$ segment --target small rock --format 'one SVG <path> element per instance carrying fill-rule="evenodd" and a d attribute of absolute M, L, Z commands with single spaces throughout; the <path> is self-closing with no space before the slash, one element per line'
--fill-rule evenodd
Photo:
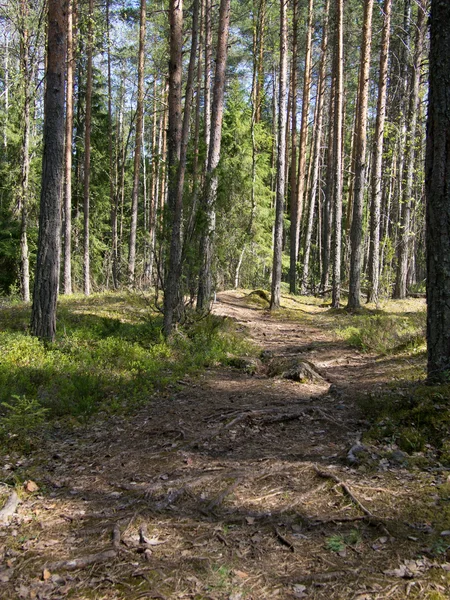
<path fill-rule="evenodd" d="M 27 492 L 32 493 L 37 492 L 39 489 L 38 485 L 33 481 L 31 480 L 29 480 L 24 482 L 24 488 Z"/>

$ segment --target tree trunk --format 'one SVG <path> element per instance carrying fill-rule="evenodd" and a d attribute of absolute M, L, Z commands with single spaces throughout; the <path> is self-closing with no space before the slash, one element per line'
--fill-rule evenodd
<path fill-rule="evenodd" d="M 133 182 L 131 208 L 131 217 L 128 262 L 128 282 L 133 285 L 135 278 L 136 245 L 137 229 L 139 189 L 142 139 L 144 112 L 144 86 L 145 64 L 145 47 L 146 25 L 146 0 L 140 0 L 140 18 L 139 41 L 138 66 L 138 81 L 137 98 L 136 119 L 135 140 L 134 159 Z"/>
<path fill-rule="evenodd" d="M 283 235 L 283 227 L 285 184 L 285 155 L 286 133 L 286 119 L 285 117 L 287 105 L 287 56 L 288 52 L 287 33 L 287 0 L 280 0 L 280 64 L 279 87 L 278 130 L 277 161 L 277 179 L 276 194 L 274 244 L 272 275 L 270 309 L 279 309 L 281 302 L 282 249 Z"/>
<path fill-rule="evenodd" d="M 20 62 L 21 90 L 23 97 L 23 124 L 21 154 L 21 176 L 19 208 L 21 223 L 20 239 L 21 259 L 20 277 L 21 293 L 22 298 L 25 302 L 29 302 L 30 298 L 29 256 L 27 232 L 28 228 L 29 177 L 30 167 L 30 129 L 31 79 L 32 75 L 30 61 L 29 31 L 28 29 L 29 9 L 28 0 L 21 0 L 20 11 Z"/>
<path fill-rule="evenodd" d="M 412 194 L 414 173 L 416 146 L 417 114 L 418 110 L 421 66 L 426 25 L 426 6 L 427 0 L 420 0 L 418 7 L 415 46 L 411 80 L 409 105 L 407 122 L 408 126 L 405 151 L 406 175 L 401 206 L 400 233 L 400 241 L 398 249 L 397 269 L 394 298 L 399 299 L 405 298 L 407 294 L 408 250 L 411 231 L 410 223 L 411 219 Z"/>
<path fill-rule="evenodd" d="M 219 28 L 217 46 L 216 67 L 213 94 L 213 100 L 211 114 L 211 132 L 205 186 L 205 196 L 204 200 L 205 222 L 201 240 L 200 255 L 201 265 L 199 277 L 199 286 L 197 298 L 197 310 L 203 312 L 208 309 L 212 290 L 212 262 L 213 240 L 215 229 L 215 206 L 217 194 L 218 180 L 217 169 L 220 157 L 224 100 L 226 65 L 227 59 L 230 13 L 230 0 L 221 0 L 219 14 Z"/>
<path fill-rule="evenodd" d="M 264 47 L 265 39 L 266 17 L 266 0 L 259 0 L 257 35 L 257 46 L 258 50 L 257 59 L 257 68 L 256 85 L 254 102 L 255 104 L 255 123 L 259 123 L 261 119 L 262 93 L 264 82 Z"/>
<path fill-rule="evenodd" d="M 309 273 L 309 265 L 311 241 L 313 226 L 314 210 L 319 182 L 319 169 L 321 152 L 321 148 L 323 116 L 323 106 L 325 89 L 327 48 L 328 44 L 328 16 L 330 0 L 327 0 L 324 9 L 324 17 L 319 76 L 316 105 L 316 115 L 315 132 L 312 155 L 312 180 L 310 196 L 310 207 L 308 221 L 305 236 L 305 249 L 303 262 L 302 293 L 306 293 Z"/>
<path fill-rule="evenodd" d="M 192 36 L 190 57 L 187 80 L 179 162 L 176 179 L 175 200 L 173 208 L 173 213 L 169 261 L 164 299 L 164 333 L 168 337 L 172 330 L 174 320 L 179 320 L 181 313 L 181 305 L 183 301 L 180 282 L 181 274 L 182 239 L 182 217 L 184 184 L 187 160 L 187 149 L 189 137 L 192 97 L 193 97 L 195 66 L 198 41 L 199 0 L 194 0 L 193 9 Z"/>
<path fill-rule="evenodd" d="M 428 119 L 427 128 L 426 181 L 427 207 L 426 211 L 427 269 L 427 303 L 428 307 L 427 326 L 428 360 L 428 381 L 433 382 L 448 382 L 450 370 L 450 188 L 448 184 L 450 177 L 450 97 L 448 91 L 450 87 L 450 5 L 447 0 L 431 0 L 431 34 Z"/>
<path fill-rule="evenodd" d="M 293 27 L 291 85 L 291 143 L 292 149 L 291 153 L 290 176 L 290 216 L 291 220 L 290 231 L 290 270 L 289 275 L 290 293 L 295 295 L 297 284 L 298 237 L 299 233 L 297 226 L 298 198 L 297 191 L 297 71 L 298 49 L 298 0 L 293 0 Z"/>
<path fill-rule="evenodd" d="M 87 70 L 85 119 L 84 172 L 83 199 L 84 225 L 84 261 L 83 265 L 84 279 L 84 295 L 89 296 L 91 291 L 90 280 L 90 168 L 91 146 L 92 97 L 93 77 L 93 39 L 94 33 L 93 29 L 94 25 L 94 5 L 93 0 L 89 0 L 88 27 L 87 54 Z"/>
<path fill-rule="evenodd" d="M 382 187 L 382 176 L 385 121 L 388 65 L 392 0 L 385 0 L 383 11 L 383 25 L 380 58 L 376 123 L 373 146 L 372 193 L 371 203 L 370 222 L 369 276 L 367 302 L 377 302 L 379 290 L 380 256 L 380 230 Z"/>
<path fill-rule="evenodd" d="M 305 64 L 302 103 L 302 110 L 300 130 L 299 157 L 297 188 L 297 196 L 295 204 L 292 208 L 291 227 L 291 238 L 294 245 L 291 249 L 291 260 L 295 253 L 295 260 L 298 260 L 301 224 L 303 213 L 305 185 L 306 163 L 306 157 L 308 142 L 308 136 L 309 126 L 308 119 L 310 107 L 311 67 L 313 20 L 313 0 L 308 0 L 308 17 L 306 43 Z"/>
<path fill-rule="evenodd" d="M 73 32 L 75 27 L 76 4 L 76 0 L 69 0 L 68 5 L 67 60 L 67 87 L 66 110 L 65 141 L 65 176 L 64 199 L 64 275 L 63 283 L 64 294 L 68 295 L 72 294 L 72 271 L 71 267 L 72 233 L 72 159 L 73 119 L 73 100 L 75 91 L 74 78 L 75 44 Z"/>
<path fill-rule="evenodd" d="M 373 0 L 365 0 L 364 9 L 364 19 L 358 94 L 358 104 L 355 145 L 356 149 L 355 156 L 355 175 L 352 220 L 350 236 L 351 240 L 350 275 L 348 305 L 348 309 L 356 309 L 360 307 L 361 276 L 363 219 L 364 196 L 366 177 L 366 161 L 367 119 L 369 86 L 372 28 Z"/>
<path fill-rule="evenodd" d="M 334 130 L 333 153 L 333 169 L 334 228 L 332 241 L 333 251 L 333 270 L 332 293 L 332 308 L 339 308 L 340 304 L 341 282 L 342 208 L 342 135 L 343 113 L 343 68 L 344 64 L 343 47 L 343 0 L 336 0 L 335 11 L 335 17 L 336 29 L 334 69 L 335 85 Z"/>
<path fill-rule="evenodd" d="M 65 70 L 67 27 L 67 2 L 56 0 L 48 0 L 47 66 L 44 110 L 43 153 L 39 224 L 38 247 L 31 321 L 31 334 L 53 342 L 55 337 L 56 327 L 56 308 L 58 289 L 60 259 L 61 199 L 64 177 L 63 161 L 64 157 L 64 119 L 65 97 Z"/>
<path fill-rule="evenodd" d="M 206 174 L 209 152 L 209 147 L 211 135 L 211 75 L 212 53 L 212 0 L 204 0 L 205 4 L 204 10 L 205 28 L 205 56 L 204 79 L 204 129 L 206 153 L 205 170 L 205 174 Z"/>

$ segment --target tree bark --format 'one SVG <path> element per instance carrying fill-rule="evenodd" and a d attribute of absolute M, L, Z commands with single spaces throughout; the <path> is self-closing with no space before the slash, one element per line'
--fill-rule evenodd
<path fill-rule="evenodd" d="M 83 196 L 84 230 L 84 260 L 83 264 L 84 286 L 84 295 L 89 296 L 91 291 L 90 278 L 90 169 L 91 147 L 92 107 L 93 69 L 94 4 L 93 0 L 89 0 L 88 23 L 87 58 L 86 91 L 85 124 L 84 153 L 84 173 Z"/>
<path fill-rule="evenodd" d="M 277 159 L 277 175 L 275 215 L 274 245 L 272 275 L 270 309 L 279 309 L 281 302 L 282 249 L 283 235 L 283 227 L 285 184 L 285 158 L 286 130 L 286 119 L 285 117 L 287 105 L 287 56 L 288 52 L 287 33 L 287 0 L 280 0 L 280 63 L 279 86 L 278 132 Z"/>
<path fill-rule="evenodd" d="M 390 29 L 392 0 L 385 0 L 383 10 L 383 24 L 379 70 L 377 112 L 373 148 L 372 190 L 370 218 L 370 237 L 368 285 L 368 302 L 377 302 L 379 290 L 380 256 L 380 230 L 382 187 L 382 176 L 385 122 L 389 49 L 390 43 Z"/>
<path fill-rule="evenodd" d="M 406 174 L 401 205 L 400 238 L 398 250 L 397 269 L 394 298 L 399 299 L 405 298 L 407 294 L 407 283 L 409 248 L 411 229 L 411 210 L 416 148 L 417 114 L 418 110 L 421 66 L 426 25 L 426 8 L 427 0 L 419 0 L 418 9 L 414 55 L 412 71 L 407 123 L 406 145 L 405 152 Z"/>
<path fill-rule="evenodd" d="M 332 308 L 339 308 L 340 304 L 341 282 L 342 208 L 342 135 L 343 113 L 343 68 L 344 64 L 343 47 L 343 0 L 336 0 L 335 9 L 335 19 L 336 29 L 334 70 L 335 84 L 334 129 L 333 152 L 333 188 L 334 210 L 334 226 L 332 242 L 333 251 Z"/>
<path fill-rule="evenodd" d="M 71 264 L 72 260 L 71 256 L 72 244 L 72 158 L 73 118 L 73 101 L 75 90 L 74 80 L 75 42 L 73 32 L 75 27 L 76 15 L 76 0 L 69 0 L 68 5 L 67 60 L 67 70 L 66 72 L 67 82 L 66 114 L 65 135 L 65 176 L 64 199 L 64 271 L 63 280 L 64 294 L 68 295 L 72 294 L 72 271 Z"/>
<path fill-rule="evenodd" d="M 136 249 L 137 226 L 138 216 L 138 205 L 140 177 L 141 155 L 144 112 L 144 86 L 145 64 L 146 11 L 146 0 L 140 0 L 140 17 L 139 40 L 138 65 L 138 81 L 137 98 L 136 119 L 134 161 L 132 197 L 131 202 L 131 218 L 129 244 L 128 267 L 128 282 L 134 285 L 135 275 Z"/>
<path fill-rule="evenodd" d="M 290 231 L 290 270 L 289 275 L 290 293 L 295 295 L 297 286 L 298 237 L 299 233 L 297 226 L 298 198 L 297 191 L 297 86 L 297 71 L 298 49 L 298 0 L 293 0 L 293 26 L 291 86 L 291 144 L 292 148 L 291 153 L 290 176 L 290 216 L 291 220 Z"/>
<path fill-rule="evenodd" d="M 168 337 L 172 330 L 174 320 L 179 320 L 181 313 L 182 294 L 180 283 L 181 276 L 182 234 L 183 195 L 187 158 L 187 149 L 189 138 L 192 98 L 193 98 L 195 67 L 198 39 L 199 4 L 199 0 L 194 0 L 193 9 L 192 36 L 190 57 L 186 87 L 180 154 L 176 180 L 175 201 L 173 208 L 169 262 L 164 299 L 164 333 Z"/>
<path fill-rule="evenodd" d="M 31 320 L 31 333 L 37 337 L 51 341 L 55 339 L 56 325 L 56 308 L 58 289 L 60 258 L 61 202 L 64 174 L 63 164 L 64 154 L 65 67 L 67 32 L 67 2 L 59 0 L 48 0 L 47 66 L 45 95 L 43 136 L 44 140 L 40 205 L 38 248 Z"/>
<path fill-rule="evenodd" d="M 20 11 L 20 60 L 21 90 L 23 97 L 23 124 L 21 154 L 21 176 L 19 208 L 21 222 L 20 239 L 21 258 L 20 263 L 21 267 L 20 272 L 21 295 L 24 302 L 29 302 L 30 296 L 29 258 L 28 243 L 28 218 L 30 155 L 30 123 L 31 87 L 31 75 L 29 36 L 28 24 L 29 12 L 28 0 L 21 0 Z"/>
<path fill-rule="evenodd" d="M 450 87 L 450 4 L 445 0 L 431 0 L 431 33 L 428 118 L 427 127 L 426 173 L 426 192 L 427 198 L 426 221 L 427 269 L 427 303 L 428 307 L 427 326 L 428 361 L 428 379 L 431 383 L 438 382 L 448 382 L 450 370 L 450 185 L 450 97 L 448 91 Z"/>
<path fill-rule="evenodd" d="M 324 9 L 324 17 L 319 76 L 316 105 L 316 115 L 315 132 L 312 156 L 312 180 L 310 196 L 310 207 L 305 237 L 305 249 L 303 263 L 303 267 L 302 286 L 301 293 L 305 293 L 307 288 L 309 273 L 309 265 L 312 233 L 313 229 L 314 210 L 319 182 L 319 169 L 321 153 L 321 146 L 323 123 L 323 106 L 325 90 L 327 48 L 328 44 L 328 24 L 329 0 L 327 0 Z"/>
<path fill-rule="evenodd" d="M 211 114 L 211 130 L 205 186 L 205 196 L 204 200 L 205 222 L 201 240 L 200 255 L 201 265 L 199 277 L 199 286 L 197 298 L 197 311 L 202 312 L 208 309 L 212 290 L 212 262 L 213 240 L 215 229 L 215 206 L 217 194 L 218 180 L 217 168 L 220 158 L 224 101 L 226 66 L 227 59 L 230 13 L 230 0 L 221 0 L 219 12 L 219 28 L 217 46 L 216 66 Z"/>
<path fill-rule="evenodd" d="M 302 110 L 300 130 L 298 177 L 297 182 L 297 196 L 295 204 L 292 208 L 291 235 L 292 242 L 294 245 L 291 249 L 291 257 L 295 256 L 295 260 L 298 260 L 301 224 L 303 213 L 305 189 L 306 159 L 309 127 L 308 120 L 310 105 L 311 71 L 312 40 L 313 26 L 313 8 L 314 4 L 313 0 L 308 0 L 308 15 L 305 58 L 305 65 L 302 100 Z"/>
<path fill-rule="evenodd" d="M 350 235 L 351 245 L 349 295 L 347 308 L 352 309 L 360 308 L 361 275 L 363 214 L 366 175 L 366 153 L 368 100 L 371 50 L 372 28 L 373 0 L 365 0 L 364 9 L 364 19 L 359 81 L 357 121 L 356 125 L 355 154 L 355 174 L 352 219 Z"/>

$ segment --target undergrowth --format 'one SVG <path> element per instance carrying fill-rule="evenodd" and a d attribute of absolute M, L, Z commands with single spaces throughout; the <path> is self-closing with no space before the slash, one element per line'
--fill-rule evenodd
<path fill-rule="evenodd" d="M 429 386 L 422 384 L 415 384 L 404 388 L 378 393 L 374 393 L 360 399 L 359 404 L 366 417 L 372 422 L 371 430 L 365 435 L 369 438 L 395 443 L 401 450 L 410 454 L 424 451 L 431 447 L 435 448 L 440 461 L 446 465 L 450 464 L 450 384 L 441 386 Z"/>
<path fill-rule="evenodd" d="M 0 441 L 22 441 L 25 433 L 44 421 L 69 416 L 81 421 L 100 411 L 111 413 L 122 412 L 149 401 L 153 393 L 164 390 L 185 375 L 204 367 L 227 362 L 231 356 L 249 354 L 254 351 L 237 330 L 233 321 L 212 315 L 176 331 L 170 340 L 165 340 L 161 333 L 162 315 L 151 311 L 147 300 L 139 295 L 107 293 L 84 297 L 62 298 L 58 308 L 57 340 L 52 344 L 47 344 L 31 336 L 28 331 L 29 308 L 23 305 L 5 306 L 0 309 Z"/>
<path fill-rule="evenodd" d="M 412 353 L 425 351 L 425 338 L 426 314 L 423 309 L 416 312 L 398 313 L 392 313 L 381 311 L 370 311 L 364 310 L 357 314 L 351 314 L 345 313 L 336 315 L 336 323 L 335 330 L 338 337 L 345 340 L 351 346 L 365 352 L 371 352 L 383 355 L 404 352 Z"/>

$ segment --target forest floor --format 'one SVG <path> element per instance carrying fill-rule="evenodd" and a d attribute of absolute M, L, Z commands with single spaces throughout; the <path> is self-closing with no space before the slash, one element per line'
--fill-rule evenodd
<path fill-rule="evenodd" d="M 289 310 L 273 315 L 241 292 L 219 293 L 213 312 L 235 319 L 262 351 L 262 362 L 243 362 L 235 367 L 212 367 L 157 396 L 131 416 L 98 417 L 75 429 L 56 428 L 38 453 L 26 458 L 21 466 L 29 478 L 18 509 L 9 527 L 0 527 L 0 598 L 68 598 L 101 600 L 151 598 L 167 599 L 256 600 L 303 598 L 364 600 L 412 598 L 444 599 L 450 597 L 448 550 L 450 489 L 447 469 L 427 463 L 425 467 L 388 443 L 360 441 L 369 424 L 358 400 L 369 393 L 380 393 L 424 357 L 401 360 L 356 351 L 329 330 L 324 308 L 313 304 L 292 304 Z M 268 375 L 268 365 L 300 358 L 322 376 L 305 383 Z"/>

